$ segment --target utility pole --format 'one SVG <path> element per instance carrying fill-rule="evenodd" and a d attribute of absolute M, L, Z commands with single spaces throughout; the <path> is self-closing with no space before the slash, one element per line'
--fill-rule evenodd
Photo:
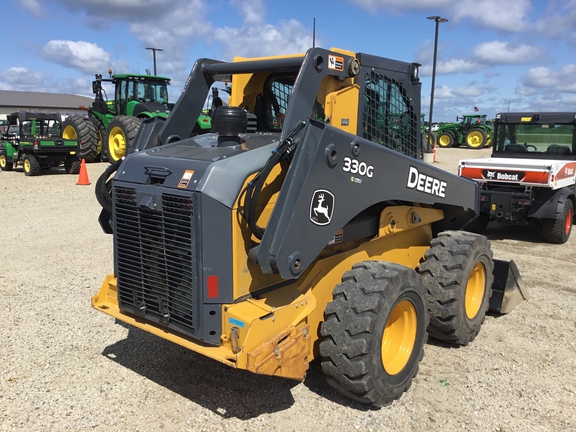
<path fill-rule="evenodd" d="M 438 35 L 439 23 L 448 22 L 448 19 L 437 16 L 430 16 L 426 19 L 435 21 L 435 37 L 433 57 L 432 81 L 430 102 L 430 106 L 428 130 L 428 140 L 426 150 L 427 154 L 432 152 L 432 133 L 431 133 L 433 110 L 436 71 L 437 55 Z"/>
<path fill-rule="evenodd" d="M 147 47 L 146 49 L 148 50 L 152 50 L 153 52 L 153 59 L 154 73 L 155 77 L 157 75 L 156 62 L 156 51 L 163 51 L 162 49 L 158 48 Z"/>

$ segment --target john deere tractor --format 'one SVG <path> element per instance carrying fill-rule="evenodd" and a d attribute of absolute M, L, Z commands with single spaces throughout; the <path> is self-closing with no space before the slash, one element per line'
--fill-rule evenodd
<path fill-rule="evenodd" d="M 467 148 L 476 149 L 480 149 L 490 144 L 492 137 L 492 130 L 486 121 L 486 115 L 474 114 L 469 114 L 456 118 L 457 123 L 450 123 L 441 125 L 437 132 L 437 145 L 444 148 L 451 147 L 456 147 L 465 144 Z"/>
<path fill-rule="evenodd" d="M 169 104 L 167 87 L 171 81 L 168 77 L 139 74 L 119 74 L 113 75 L 109 69 L 110 78 L 106 79 L 97 73 L 92 85 L 95 96 L 94 103 L 87 109 L 89 117 L 75 116 L 67 118 L 63 126 L 63 134 L 64 138 L 81 140 L 83 144 L 79 156 L 90 162 L 95 161 L 99 156 L 102 161 L 117 161 L 125 155 L 136 134 L 143 119 L 155 117 L 168 117 L 173 104 Z M 197 119 L 194 129 L 194 133 L 209 131 L 211 123 L 207 115 L 201 114 Z M 102 82 L 112 82 L 115 86 L 114 100 L 107 100 L 106 94 L 102 87 Z"/>

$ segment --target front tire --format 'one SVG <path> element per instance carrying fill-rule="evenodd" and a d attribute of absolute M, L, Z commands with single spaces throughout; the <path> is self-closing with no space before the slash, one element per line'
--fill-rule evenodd
<path fill-rule="evenodd" d="M 437 339 L 457 345 L 467 345 L 477 336 L 484 321 L 492 290 L 493 270 L 492 252 L 488 240 L 484 236 L 463 231 L 447 231 L 439 234 L 431 243 L 431 247 L 425 254 L 420 270 L 428 295 L 428 308 L 430 315 L 429 335 Z"/>
<path fill-rule="evenodd" d="M 23 169 L 26 176 L 35 176 L 40 174 L 41 166 L 39 159 L 35 155 L 31 154 L 24 155 L 23 164 Z"/>
<path fill-rule="evenodd" d="M 443 132 L 438 136 L 437 143 L 438 147 L 445 148 L 453 147 L 455 142 L 455 138 L 453 134 L 449 132 Z"/>
<path fill-rule="evenodd" d="M 366 261 L 355 265 L 343 276 L 342 283 L 336 286 L 333 292 L 333 301 L 328 304 L 325 311 L 326 319 L 320 329 L 323 339 L 319 346 L 322 361 L 321 366 L 329 384 L 346 396 L 358 401 L 375 406 L 382 406 L 390 404 L 408 390 L 422 358 L 427 337 L 426 330 L 428 323 L 425 292 L 421 277 L 412 269 L 393 263 L 374 261 Z"/>
<path fill-rule="evenodd" d="M 566 243 L 570 236 L 573 222 L 573 204 L 571 199 L 567 198 L 566 199 L 561 217 L 557 219 L 544 219 L 542 222 L 542 230 L 545 240 L 551 243 L 558 244 Z"/>
<path fill-rule="evenodd" d="M 77 153 L 80 159 L 85 159 L 87 163 L 96 161 L 100 151 L 98 147 L 99 143 L 98 142 L 97 132 L 95 127 L 91 120 L 85 117 L 77 116 L 70 116 L 65 119 L 62 125 L 62 138 L 70 140 L 79 140 L 79 149 Z"/>
<path fill-rule="evenodd" d="M 472 149 L 480 149 L 484 147 L 487 143 L 487 135 L 486 131 L 480 128 L 473 128 L 466 134 L 465 139 L 466 147 Z"/>
<path fill-rule="evenodd" d="M 108 158 L 110 162 L 116 162 L 126 155 L 134 139 L 141 124 L 142 120 L 136 117 L 128 116 L 117 116 L 109 124 L 107 141 L 108 147 Z"/>

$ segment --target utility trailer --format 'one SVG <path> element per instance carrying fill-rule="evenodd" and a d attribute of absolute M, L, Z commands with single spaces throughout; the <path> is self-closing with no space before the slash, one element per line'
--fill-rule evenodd
<path fill-rule="evenodd" d="M 169 118 L 144 120 L 126 159 L 111 166 L 96 183 L 97 196 L 103 208 L 99 221 L 104 230 L 114 236 L 114 273 L 107 276 L 91 303 L 95 309 L 230 366 L 261 374 L 304 380 L 309 362 L 318 357 L 330 384 L 350 398 L 376 406 L 389 404 L 407 390 L 416 374 L 428 334 L 452 344 L 466 345 L 477 336 L 488 309 L 506 313 L 520 298 L 520 280 L 513 263 L 502 262 L 503 278 L 496 276 L 489 241 L 483 236 L 457 230 L 477 214 L 478 184 L 421 162 L 419 65 L 345 50 L 314 48 L 304 54 L 223 62 L 204 58 L 197 61 Z M 215 109 L 211 133 L 189 137 L 211 87 L 218 82 L 232 83 L 229 105 Z"/>
<path fill-rule="evenodd" d="M 544 239 L 552 243 L 566 243 L 571 233 L 575 205 L 576 163 L 576 112 L 521 112 L 519 113 L 501 113 L 496 116 L 494 146 L 491 158 L 461 160 L 459 164 L 459 175 L 475 181 L 481 185 L 479 216 L 468 225 L 467 229 L 480 233 L 484 231 L 490 221 L 537 226 L 542 232 Z"/>

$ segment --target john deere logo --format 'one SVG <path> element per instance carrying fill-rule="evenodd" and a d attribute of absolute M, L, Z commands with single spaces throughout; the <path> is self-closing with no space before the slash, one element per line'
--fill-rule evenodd
<path fill-rule="evenodd" d="M 482 170 L 482 174 L 484 178 L 489 180 L 506 181 L 512 181 L 517 182 L 522 181 L 526 174 L 522 172 L 512 171 L 508 171 L 486 170 Z"/>
<path fill-rule="evenodd" d="M 313 195 L 310 206 L 310 219 L 314 224 L 322 226 L 330 224 L 332 218 L 334 207 L 334 201 L 335 203 L 334 195 L 329 191 L 320 189 L 322 190 L 316 190 Z"/>

